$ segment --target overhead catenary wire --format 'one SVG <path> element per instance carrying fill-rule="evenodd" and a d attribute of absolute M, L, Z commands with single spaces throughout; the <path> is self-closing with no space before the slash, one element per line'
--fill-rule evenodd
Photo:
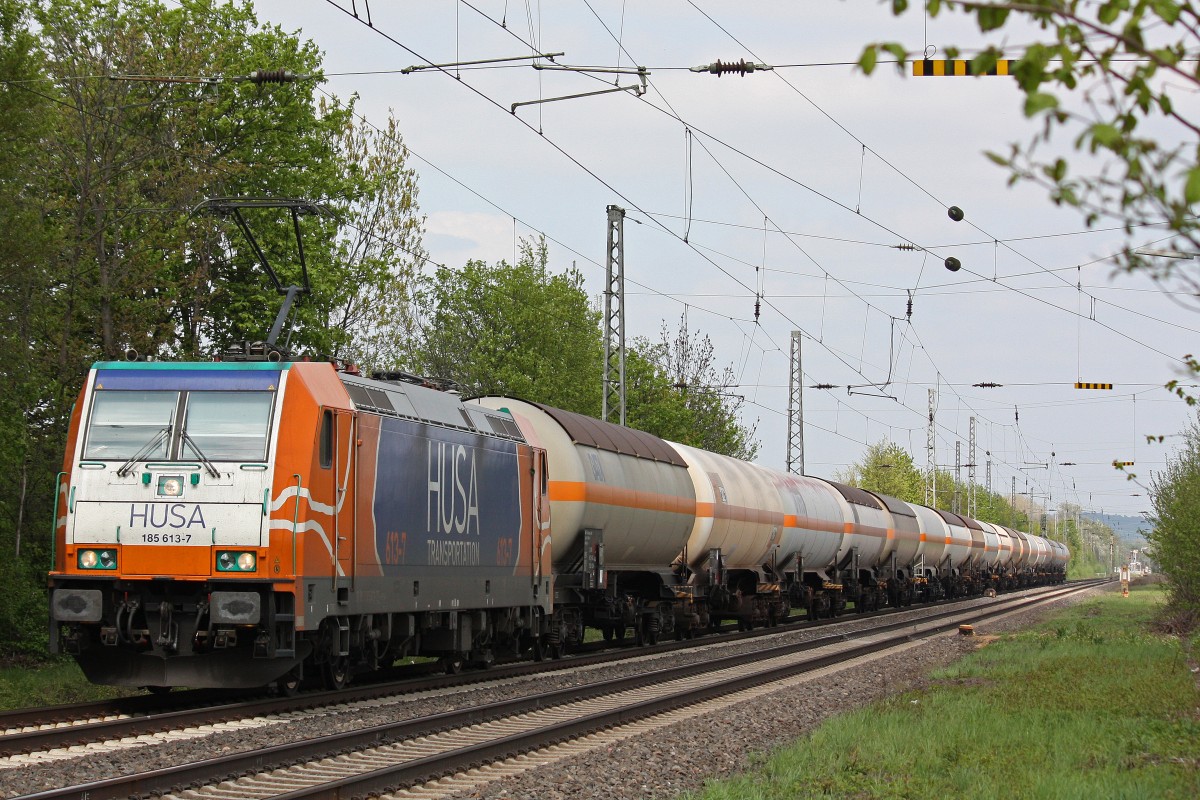
<path fill-rule="evenodd" d="M 928 353 L 928 350 L 926 350 L 926 353 Z M 723 269 L 722 271 L 724 271 Z M 786 315 L 785 316 L 786 318 Z"/>

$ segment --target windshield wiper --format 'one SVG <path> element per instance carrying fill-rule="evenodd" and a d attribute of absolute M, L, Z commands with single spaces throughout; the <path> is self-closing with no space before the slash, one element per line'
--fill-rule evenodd
<path fill-rule="evenodd" d="M 167 424 L 164 428 L 160 429 L 154 437 L 118 468 L 117 475 L 123 478 L 132 471 L 132 467 L 134 463 L 142 459 L 151 452 L 162 442 L 170 437 L 173 426 L 173 421 Z"/>
<path fill-rule="evenodd" d="M 181 437 L 184 443 L 193 449 L 198 458 L 212 477 L 216 478 L 220 478 L 220 472 L 200 449 L 198 445 L 185 429 L 182 432 Z"/>

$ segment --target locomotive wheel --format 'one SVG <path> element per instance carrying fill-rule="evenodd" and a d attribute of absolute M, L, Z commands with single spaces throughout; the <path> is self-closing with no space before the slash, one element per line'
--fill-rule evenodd
<path fill-rule="evenodd" d="M 611 642 L 614 637 L 614 628 L 605 626 L 602 630 L 603 638 L 605 642 Z"/>
<path fill-rule="evenodd" d="M 323 674 L 325 683 L 327 688 L 333 690 L 339 690 L 345 687 L 348 682 L 350 673 L 349 666 L 349 660 L 345 657 L 335 657 L 323 666 Z"/>
<path fill-rule="evenodd" d="M 613 635 L 614 641 L 619 643 L 624 640 L 625 634 L 625 629 L 624 625 L 617 625 L 613 630 Z"/>
<path fill-rule="evenodd" d="M 274 682 L 272 686 L 275 694 L 282 697 L 295 697 L 300 693 L 301 681 L 297 669 L 294 669 Z"/>
<path fill-rule="evenodd" d="M 461 656 L 456 655 L 441 658 L 439 663 L 444 672 L 449 675 L 455 675 L 460 673 L 463 668 L 463 660 Z"/>

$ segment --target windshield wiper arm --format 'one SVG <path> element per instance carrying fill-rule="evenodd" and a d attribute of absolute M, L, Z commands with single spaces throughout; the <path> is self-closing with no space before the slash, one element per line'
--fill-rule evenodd
<path fill-rule="evenodd" d="M 146 456 L 165 439 L 170 437 L 173 426 L 173 422 L 167 424 L 164 428 L 160 429 L 156 435 L 124 463 L 117 471 L 118 476 L 125 477 L 132 469 L 133 464 Z"/>
<path fill-rule="evenodd" d="M 184 443 L 191 447 L 210 475 L 215 478 L 220 478 L 220 472 L 200 449 L 198 445 L 185 429 L 182 432 L 181 437 Z"/>

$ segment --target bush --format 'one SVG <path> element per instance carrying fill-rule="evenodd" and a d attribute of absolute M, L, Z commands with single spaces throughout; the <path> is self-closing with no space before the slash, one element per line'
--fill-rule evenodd
<path fill-rule="evenodd" d="M 0 661 L 25 661 L 31 658 L 38 660 L 48 657 L 48 604 L 46 590 L 46 572 L 40 565 L 36 567 L 23 559 L 0 562 L 0 585 L 5 589 L 0 594 Z"/>
<path fill-rule="evenodd" d="M 1151 483 L 1154 529 L 1147 537 L 1153 549 L 1153 557 L 1169 580 L 1169 601 L 1185 619 L 1200 614 L 1200 424 L 1194 422 L 1183 432 L 1184 444 L 1168 458 L 1165 469 L 1155 475 Z"/>

